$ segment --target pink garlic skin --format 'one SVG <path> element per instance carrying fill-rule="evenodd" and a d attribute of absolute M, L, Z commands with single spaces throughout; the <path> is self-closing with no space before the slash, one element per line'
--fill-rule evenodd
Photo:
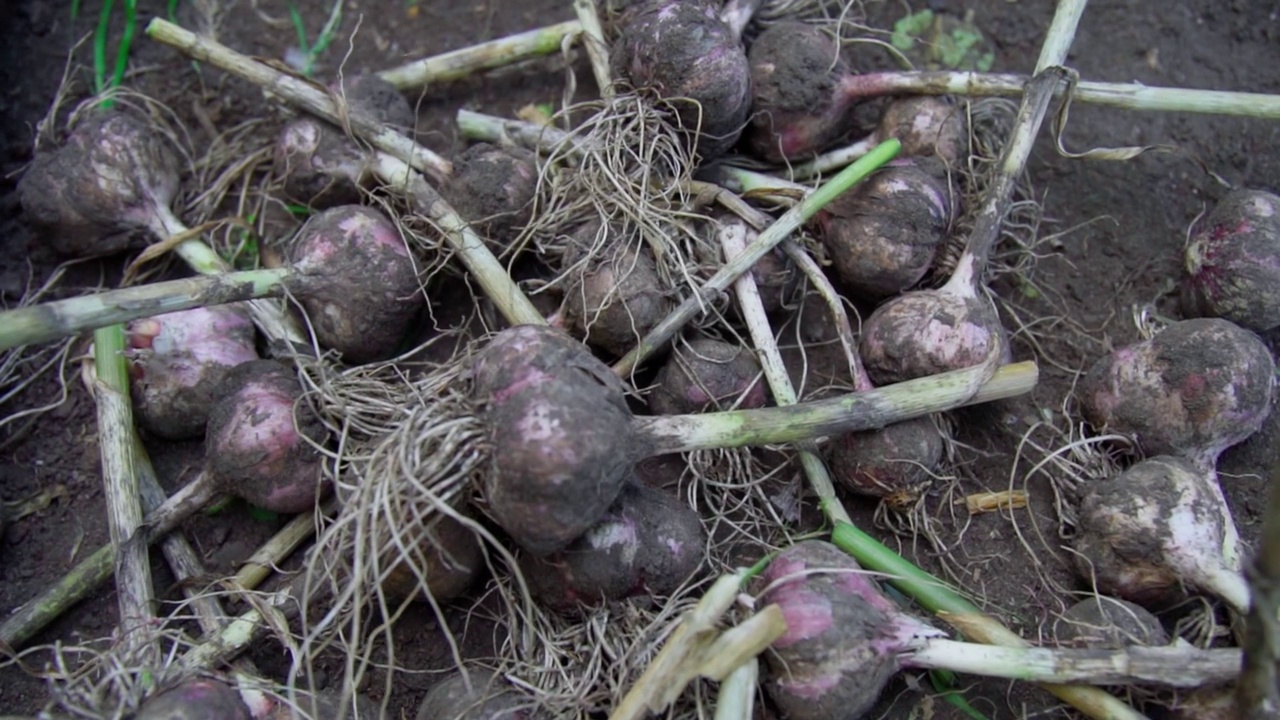
<path fill-rule="evenodd" d="M 280 513 L 296 513 L 310 510 L 328 489 L 322 470 L 322 457 L 309 441 L 322 442 L 326 433 L 319 421 L 309 415 L 305 404 L 295 406 L 302 395 L 301 385 L 289 369 L 274 360 L 257 360 L 234 367 L 217 391 L 219 398 L 211 413 L 206 434 L 206 467 L 223 490 L 243 498 L 257 507 Z"/>
<path fill-rule="evenodd" d="M 521 567 L 534 598 L 546 607 L 562 614 L 573 614 L 585 607 L 594 607 L 606 602 L 646 596 L 667 596 L 688 580 L 702 566 L 707 538 L 699 515 L 673 495 L 635 482 L 628 482 L 604 518 L 563 550 L 542 558 L 526 555 L 521 558 Z"/>
<path fill-rule="evenodd" d="M 1117 349 L 1100 359 L 1083 378 L 1077 389 L 1085 419 L 1099 431 L 1134 436 L 1146 455 L 1177 454 L 1193 456 L 1211 467 L 1222 451 L 1255 433 L 1263 425 L 1270 410 L 1276 367 L 1269 351 L 1259 337 L 1223 319 L 1194 319 L 1174 323 L 1149 340 Z"/>
<path fill-rule="evenodd" d="M 1190 237 L 1184 251 L 1183 308 L 1188 315 L 1223 318 L 1255 332 L 1266 332 L 1280 326 L 1280 195 L 1254 190 L 1236 190 L 1227 194 L 1198 225 Z"/>
<path fill-rule="evenodd" d="M 859 343 L 859 352 L 871 381 L 877 385 L 886 385 L 977 365 L 984 361 L 994 347 L 1006 361 L 1009 356 L 1009 344 L 1005 330 L 987 303 L 977 298 L 937 291 L 916 291 L 894 298 L 879 306 L 864 324 Z"/>
<path fill-rule="evenodd" d="M 582 373 L 583 380 L 600 385 L 609 402 L 622 409 L 626 409 L 625 394 L 626 388 L 609 367 L 594 357 L 585 346 L 562 330 L 540 325 L 519 325 L 497 332 L 473 359 L 471 368 L 472 396 L 480 402 L 490 405 L 500 404 L 516 393 L 563 372 Z"/>
<path fill-rule="evenodd" d="M 249 720 L 251 716 L 239 694 L 226 684 L 216 680 L 201 678 L 192 678 L 150 697 L 144 701 L 133 720 Z"/>
<path fill-rule="evenodd" d="M 327 210 L 311 217 L 289 247 L 289 257 L 295 268 L 303 273 L 327 276 L 328 280 L 299 299 L 320 345 L 340 352 L 345 363 L 356 365 L 388 359 L 394 356 L 419 314 L 426 306 L 426 299 L 419 281 L 416 264 L 394 224 L 379 211 L 364 206 L 344 205 Z"/>
<path fill-rule="evenodd" d="M 884 596 L 854 560 L 833 545 L 820 541 L 805 541 L 783 551 L 768 565 L 760 581 L 767 588 L 759 600 L 762 604 L 778 603 L 788 628 L 765 655 L 769 670 L 765 689 L 789 720 L 855 720 L 874 706 L 885 686 L 899 669 L 898 655 L 913 638 L 939 636 L 943 633 L 901 612 Z"/>
<path fill-rule="evenodd" d="M 231 368 L 258 358 L 255 346 L 255 329 L 245 310 L 240 305 L 224 305 L 176 312 L 131 322 L 126 327 L 133 404 L 139 424 L 153 434 L 166 439 L 184 439 L 202 436 L 215 398 L 214 391 Z"/>
<path fill-rule="evenodd" d="M 178 158 L 166 139 L 144 120 L 121 110 L 96 111 L 75 127 L 64 146 L 53 152 L 39 154 L 18 184 L 19 197 L 29 221 L 47 230 L 55 251 L 64 256 L 85 257 L 107 254 L 132 246 L 130 232 L 147 229 L 166 235 L 157 218 L 171 214 L 170 206 L 179 188 Z"/>

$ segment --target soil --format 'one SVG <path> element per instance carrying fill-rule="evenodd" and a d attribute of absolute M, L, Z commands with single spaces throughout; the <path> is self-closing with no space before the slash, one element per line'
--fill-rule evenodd
<path fill-rule="evenodd" d="M 1087 587 L 1072 573 L 1060 519 L 1070 516 L 1073 493 L 1058 494 L 1037 462 L 1073 437 L 1070 393 L 1079 371 L 1108 348 L 1140 338 L 1134 314 L 1179 318 L 1175 283 L 1187 226 L 1230 186 L 1280 191 L 1280 125 L 1272 121 L 1173 113 L 1143 113 L 1075 105 L 1061 141 L 1067 149 L 1157 145 L 1163 148 L 1120 163 L 1060 157 L 1046 133 L 1034 152 L 1029 171 L 1044 208 L 1042 256 L 1030 273 L 998 282 L 1017 359 L 1038 358 L 1043 379 L 1030 396 L 953 414 L 956 432 L 955 481 L 929 496 L 914 521 L 927 524 L 930 537 L 892 532 L 872 504 L 846 499 L 860 524 L 922 566 L 957 582 L 986 609 L 1031 641 L 1044 640 L 1058 615 Z M 44 493 L 53 497 L 47 507 L 10 523 L 0 539 L 0 610 L 18 607 L 108 539 L 99 471 L 94 405 L 70 362 L 62 380 L 52 371 L 0 407 L 2 416 L 52 403 L 53 409 L 0 427 L 0 499 L 13 503 Z M 1172 6 L 1129 0 L 1089 6 L 1068 59 L 1083 79 L 1280 94 L 1280 13 L 1272 2 L 1192 0 Z M 13 0 L 0 10 L 0 296 L 10 306 L 47 277 L 58 261 L 23 218 L 15 188 L 63 76 L 68 51 L 93 30 L 102 3 L 84 2 L 73 20 L 67 2 Z M 334 44 L 316 59 L 316 78 L 377 69 L 573 17 L 570 4 L 561 0 L 456 3 L 433 0 L 348 0 Z M 128 84 L 168 102 L 191 129 L 193 143 L 210 143 L 219 129 L 256 117 L 277 128 L 286 116 L 256 90 L 181 58 L 138 34 Z M 419 141 L 444 155 L 456 155 L 462 145 L 451 126 L 460 107 L 508 117 L 527 104 L 563 102 L 563 64 L 541 62 L 429 89 L 416 98 Z M 176 21 L 254 56 L 284 61 L 295 41 L 286 0 L 180 2 Z M 995 44 L 994 70 L 1027 73 L 1033 66 L 1054 4 L 996 0 L 927 3 L 942 12 L 972 11 L 974 21 Z M 242 504 L 232 504 L 184 526 L 211 573 L 228 573 L 288 519 L 258 515 Z M 1245 540 L 1256 539 L 1280 425 L 1272 421 L 1265 432 L 1222 459 L 1223 485 Z M 990 718 L 1071 717 L 1049 694 L 1025 684 L 965 679 L 965 697 Z M 116 597 L 109 585 L 33 638 L 31 644 L 82 642 L 108 635 L 116 625 Z M 960 717 L 931 691 L 926 677 L 908 672 L 893 684 L 871 717 Z M 427 613 L 400 622 L 401 659 L 421 668 L 448 669 L 453 656 Z M 147 440 L 159 476 L 169 492 L 193 478 L 202 460 L 199 444 Z M 12 664 L 0 668 L 0 707 L 10 714 L 34 714 L 49 695 L 43 681 Z M 119 278 L 120 257 L 70 267 L 57 292 L 70 295 Z M 970 515 L 953 502 L 973 492 L 1026 489 L 1028 508 Z M 411 675 L 391 688 L 390 708 L 396 717 L 411 716 L 437 675 Z M 501 630 L 457 611 L 453 629 L 469 628 L 464 653 L 484 656 L 500 639 Z M 294 0 L 313 38 L 331 9 L 327 0 Z M 91 61 L 89 42 L 74 53 L 72 101 L 84 96 Z M 905 12 L 904 2 L 871 5 L 872 25 L 887 28 Z M 152 556 L 157 586 L 165 599 L 180 597 L 157 552 Z M 252 654 L 265 671 L 284 671 L 285 654 L 263 647 Z M 579 62 L 576 100 L 595 96 L 589 71 Z M 138 12 L 143 21 L 167 12 L 164 2 L 140 0 Z M 381 701 L 383 688 L 375 681 L 369 695 Z"/>

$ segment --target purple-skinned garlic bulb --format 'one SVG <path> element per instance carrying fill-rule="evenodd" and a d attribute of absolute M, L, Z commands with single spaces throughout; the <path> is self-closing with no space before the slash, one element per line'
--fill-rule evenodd
<path fill-rule="evenodd" d="M 164 439 L 183 439 L 203 436 L 218 385 L 233 367 L 259 358 L 255 348 L 255 330 L 247 312 L 240 305 L 223 305 L 176 312 L 130 322 L 126 327 L 132 398 L 138 423 L 146 430 Z"/>
<path fill-rule="evenodd" d="M 901 669 L 899 654 L 918 639 L 944 635 L 940 631 L 903 613 L 881 593 L 867 573 L 851 557 L 829 543 L 815 540 L 796 544 L 774 557 L 762 576 L 761 604 L 777 603 L 788 627 L 765 654 L 769 672 L 764 687 L 782 712 L 792 720 L 828 720 L 834 718 L 858 718 L 875 704 L 888 682 Z"/>
<path fill-rule="evenodd" d="M 1194 229 L 1184 251 L 1183 308 L 1190 315 L 1223 318 L 1255 332 L 1266 332 L 1280 326 L 1280 196 L 1263 191 L 1242 189 L 1228 192 Z"/>

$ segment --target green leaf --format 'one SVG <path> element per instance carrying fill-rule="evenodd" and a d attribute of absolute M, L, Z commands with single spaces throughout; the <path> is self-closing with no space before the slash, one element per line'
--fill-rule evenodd
<path fill-rule="evenodd" d="M 940 693 L 944 700 L 972 720 L 990 720 L 986 716 L 972 706 L 962 694 L 955 690 L 956 680 L 954 673 L 943 670 L 930 670 L 929 676 L 935 690 Z"/>
<path fill-rule="evenodd" d="M 892 45 L 899 50 L 906 51 L 912 49 L 917 38 L 927 31 L 933 22 L 934 14 L 931 10 L 925 10 L 905 16 L 895 23 L 891 39 Z"/>

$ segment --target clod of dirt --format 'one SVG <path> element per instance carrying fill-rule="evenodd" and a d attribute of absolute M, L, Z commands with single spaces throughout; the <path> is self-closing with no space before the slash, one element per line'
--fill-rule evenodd
<path fill-rule="evenodd" d="M 817 219 L 823 239 L 844 289 L 863 300 L 876 301 L 899 294 L 920 282 L 932 267 L 938 249 L 946 239 L 953 217 L 953 195 L 942 181 L 920 164 L 887 167 L 877 172 L 864 182 L 838 197 L 819 214 Z"/>
<path fill-rule="evenodd" d="M 1183 308 L 1188 315 L 1224 318 L 1250 330 L 1263 333 L 1280 326 L 1280 196 L 1258 190 L 1234 190 L 1223 197 L 1191 235 L 1184 251 Z"/>
<path fill-rule="evenodd" d="M 261 508 L 280 513 L 296 513 L 312 509 L 326 487 L 322 474 L 322 457 L 312 443 L 322 443 L 327 435 L 323 425 L 298 402 L 302 395 L 302 387 L 294 374 L 282 364 L 268 360 L 256 360 L 234 367 L 216 390 L 217 401 L 211 411 L 206 434 L 206 469 L 224 491 L 242 498 Z"/>
<path fill-rule="evenodd" d="M 1143 461 L 1113 479 L 1093 483 L 1079 503 L 1074 559 L 1079 575 L 1101 592 L 1151 608 L 1161 608 L 1183 599 L 1185 588 L 1214 593 L 1241 611 L 1248 605 L 1248 587 L 1226 556 L 1238 556 L 1235 528 L 1225 501 L 1203 469 L 1181 457 L 1159 456 Z"/>
<path fill-rule="evenodd" d="M 483 492 L 491 515 L 516 543 L 530 553 L 544 555 L 562 549 L 598 522 L 616 499 L 633 468 L 631 416 L 619 383 L 607 367 L 580 344 L 576 354 L 568 353 L 564 334 L 545 326 L 520 326 L 498 333 L 477 356 L 473 365 L 473 398 L 483 406 L 482 416 L 492 450 L 489 471 L 484 475 Z"/>
<path fill-rule="evenodd" d="M 442 603 L 459 596 L 471 586 L 485 566 L 481 545 L 477 534 L 461 522 L 447 515 L 442 514 L 410 557 L 401 559 L 390 571 L 382 583 L 383 594 L 390 603 L 399 603 L 411 597 L 426 600 L 427 596 Z M 415 568 L 422 573 L 422 578 L 410 568 Z"/>
<path fill-rule="evenodd" d="M 286 199 L 318 209 L 357 203 L 361 200 L 361 187 L 368 183 L 367 149 L 352 139 L 342 128 L 318 119 L 304 117 L 291 122 L 283 128 L 274 148 L 274 173 L 280 180 Z M 345 98 L 348 112 L 365 114 L 395 129 L 406 131 L 413 128 L 417 117 L 406 99 L 390 84 L 375 76 L 354 76 L 330 85 L 329 90 L 340 99 Z"/>
<path fill-rule="evenodd" d="M 768 393 L 759 362 L 754 353 L 740 346 L 709 338 L 698 338 L 677 345 L 657 374 L 656 383 L 648 398 L 650 409 L 657 414 L 688 414 L 733 409 L 761 408 L 768 402 Z"/>
<path fill-rule="evenodd" d="M 943 440 L 933 420 L 927 416 L 893 424 L 879 430 L 846 434 L 833 437 L 825 447 L 825 455 L 835 486 L 855 494 L 892 500 L 895 505 L 912 504 L 930 484 L 941 461 L 944 448 Z"/>
<path fill-rule="evenodd" d="M 379 122 L 399 131 L 412 130 L 417 120 L 415 111 L 403 94 L 393 85 L 375 74 L 360 74 L 362 75 L 343 76 L 340 81 L 332 81 L 328 87 L 329 91 L 341 99 L 345 99 L 350 111 L 366 113 Z"/>
<path fill-rule="evenodd" d="M 760 581 L 767 589 L 760 598 L 761 604 L 778 603 L 788 628 L 765 655 L 769 672 L 764 686 L 785 717 L 791 720 L 829 720 L 833 718 L 858 718 L 873 706 L 893 675 L 900 669 L 897 651 L 913 638 L 942 634 L 900 612 L 875 586 L 853 558 L 824 541 L 805 541 L 782 551 L 767 567 Z"/>
<path fill-rule="evenodd" d="M 698 132 L 695 148 L 703 163 L 721 155 L 737 142 L 751 107 L 751 75 L 745 51 L 730 27 L 721 20 L 713 4 L 683 0 L 650 0 L 630 5 L 621 24 L 621 32 L 610 49 L 613 73 L 638 89 L 651 89 L 668 100 L 688 99 L 678 105 L 679 121 L 685 129 Z"/>
<path fill-rule="evenodd" d="M 237 691 L 220 681 L 203 678 L 195 678 L 186 680 L 145 700 L 134 716 L 134 720 L 249 720 L 250 714 Z"/>
<path fill-rule="evenodd" d="M 537 710 L 535 703 L 511 689 L 510 685 L 494 672 L 471 667 L 466 673 L 456 672 L 438 681 L 427 694 L 418 710 L 416 720 L 535 720 L 543 717 Z"/>
<path fill-rule="evenodd" d="M 1095 363 L 1077 388 L 1085 418 L 1099 431 L 1132 435 L 1146 454 L 1190 454 L 1203 458 L 1205 465 L 1212 465 L 1223 450 L 1249 437 L 1261 427 L 1270 409 L 1276 369 L 1274 360 L 1260 338 L 1228 321 L 1219 319 L 1197 319 L 1175 322 L 1149 340 L 1115 350 Z"/>
<path fill-rule="evenodd" d="M 139 424 L 154 435 L 167 439 L 188 439 L 202 436 L 215 398 L 214 391 L 232 368 L 258 358 L 255 346 L 255 329 L 246 311 L 238 305 L 223 305 L 176 312 L 131 322 L 126 327 L 133 407 Z"/>
<path fill-rule="evenodd" d="M 596 235 L 598 225 L 591 223 L 574 233 L 574 248 L 565 255 L 563 268 L 572 274 L 563 299 L 562 310 L 566 327 L 589 344 L 618 356 L 625 355 L 658 323 L 674 309 L 676 303 L 664 289 L 654 261 L 648 249 L 616 236 L 606 240 L 607 246 L 591 252 L 589 258 L 582 260 Z"/>
<path fill-rule="evenodd" d="M 368 207 L 346 204 L 310 217 L 287 249 L 290 261 L 301 272 L 326 276 L 326 282 L 317 285 L 299 300 L 320 346 L 338 351 L 346 363 L 355 365 L 387 359 L 393 356 L 426 303 L 413 258 L 394 224 L 383 213 Z"/>
<path fill-rule="evenodd" d="M 1155 616 L 1145 608 L 1130 602 L 1105 596 L 1093 596 L 1076 603 L 1066 610 L 1054 623 L 1053 634 L 1059 646 L 1104 649 L 1121 649 L 1132 646 L 1163 646 L 1168 644 L 1171 638 Z"/>
<path fill-rule="evenodd" d="M 445 197 L 460 215 L 469 222 L 498 255 L 505 253 L 518 233 L 531 219 L 538 177 L 535 154 L 523 148 L 494 146 L 487 143 L 478 143 L 465 149 L 454 162 L 454 175 L 444 190 Z"/>
<path fill-rule="evenodd" d="M 751 108 L 751 120 L 745 132 L 745 140 L 752 153 L 770 162 L 779 163 L 819 152 L 849 132 L 853 127 L 852 101 L 840 93 L 840 79 L 852 72 L 832 38 L 816 26 L 797 22 L 784 22 L 770 25 L 752 44 L 748 55 L 754 96 Z"/>
<path fill-rule="evenodd" d="M 660 490 L 633 482 L 626 485 L 615 503 L 598 523 L 563 550 L 543 558 L 522 556 L 521 568 L 534 598 L 548 608 L 564 614 L 582 607 L 644 595 L 665 596 L 673 592 L 699 569 L 705 556 L 706 534 L 698 514 L 676 498 Z"/>
<path fill-rule="evenodd" d="M 109 254 L 135 245 L 128 232 L 155 226 L 156 217 L 167 214 L 179 187 L 178 158 L 166 139 L 143 120 L 121 110 L 95 111 L 75 127 L 62 147 L 55 151 L 39 154 L 18 185 L 19 198 L 29 221 L 45 230 L 54 250 L 65 257 L 88 257 Z"/>

